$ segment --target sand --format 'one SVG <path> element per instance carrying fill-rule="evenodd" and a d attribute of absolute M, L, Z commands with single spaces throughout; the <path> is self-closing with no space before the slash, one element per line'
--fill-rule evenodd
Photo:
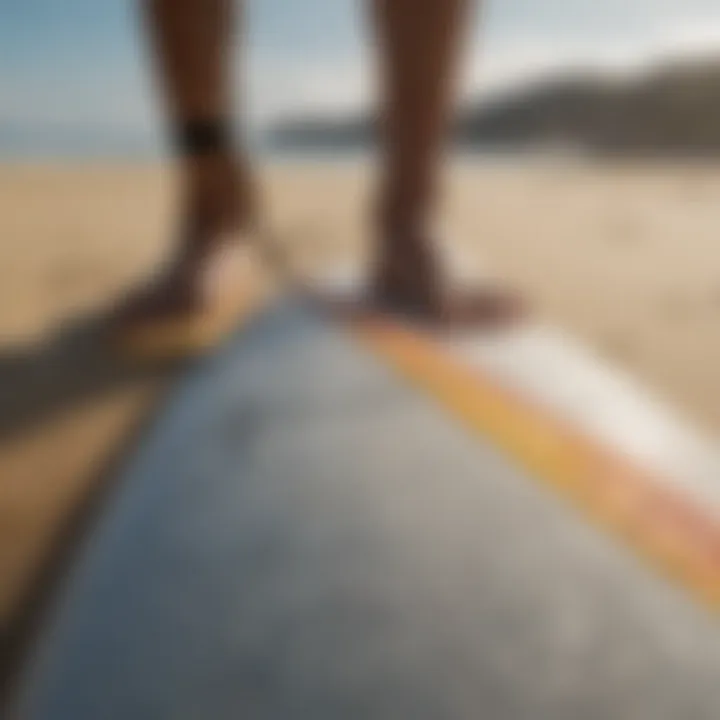
<path fill-rule="evenodd" d="M 456 164 L 450 173 L 444 234 L 509 282 L 516 286 L 539 312 L 584 340 L 604 357 L 628 371 L 691 422 L 714 434 L 720 430 L 720 311 L 720 166 L 675 163 L 587 164 L 565 162 L 525 164 L 464 162 Z M 310 254 L 310 262 L 318 252 L 340 255 L 343 241 L 359 246 L 363 243 L 362 217 L 365 177 L 342 169 L 296 167 L 269 174 L 271 205 L 288 238 Z"/>
<path fill-rule="evenodd" d="M 95 314 L 163 257 L 171 232 L 174 189 L 169 171 L 158 166 L 88 164 L 70 166 L 0 166 L 0 628 L 6 628 L 66 529 L 73 511 L 95 486 L 102 468 L 153 401 L 166 378 L 109 367 L 90 342 Z M 538 311 L 582 338 L 608 359 L 623 367 L 710 434 L 720 431 L 720 265 L 719 220 L 720 166 L 679 164 L 482 163 L 465 161 L 452 166 L 446 210 L 448 236 L 519 289 Z M 261 176 L 270 217 L 278 235 L 299 262 L 314 266 L 361 252 L 367 238 L 368 170 L 353 164 L 297 163 L 271 165 Z"/>

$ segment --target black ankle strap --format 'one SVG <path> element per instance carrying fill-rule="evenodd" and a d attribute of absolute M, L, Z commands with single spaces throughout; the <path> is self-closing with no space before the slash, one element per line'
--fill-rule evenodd
<path fill-rule="evenodd" d="M 232 145 L 231 130 L 227 122 L 219 120 L 205 120 L 201 121 L 191 121 L 180 126 L 176 135 L 176 143 L 178 151 L 183 155 L 188 156 L 207 155 L 229 151 Z"/>

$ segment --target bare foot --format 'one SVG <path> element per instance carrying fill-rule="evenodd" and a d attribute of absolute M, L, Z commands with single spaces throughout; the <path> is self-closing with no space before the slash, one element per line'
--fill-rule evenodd
<path fill-rule="evenodd" d="M 241 241 L 226 233 L 207 238 L 190 249 L 181 251 L 155 276 L 130 292 L 123 300 L 113 316 L 113 329 L 120 331 L 142 325 L 178 320 L 211 311 L 231 289 L 229 285 L 231 257 L 238 248 Z"/>
<path fill-rule="evenodd" d="M 498 284 L 483 283 L 476 288 L 452 289 L 452 279 L 447 277 L 447 269 L 442 266 L 437 249 L 432 243 L 424 240 L 392 240 L 381 248 L 371 288 L 371 303 L 385 312 L 402 316 L 415 322 L 441 329 L 495 329 L 505 327 L 520 319 L 524 314 L 525 308 L 518 295 Z"/>
<path fill-rule="evenodd" d="M 243 245 L 250 221 L 249 204 L 240 185 L 238 170 L 228 161 L 215 158 L 199 160 L 204 164 L 194 169 L 193 179 L 188 190 L 186 217 L 175 254 L 153 278 L 129 292 L 113 315 L 112 330 L 121 332 L 145 325 L 178 321 L 212 311 L 214 307 L 224 302 L 230 294 L 238 292 L 237 256 L 244 251 Z"/>

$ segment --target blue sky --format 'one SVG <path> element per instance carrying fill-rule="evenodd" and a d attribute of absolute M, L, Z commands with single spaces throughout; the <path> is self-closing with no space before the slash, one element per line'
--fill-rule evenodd
<path fill-rule="evenodd" d="M 0 0 L 0 127 L 42 128 L 47 125 L 89 132 L 148 135 L 157 127 L 157 114 L 143 46 L 136 3 L 132 0 Z M 720 3 L 716 0 L 493 0 L 484 7 L 482 30 L 477 22 L 465 76 L 465 92 L 472 95 L 553 69 L 581 64 L 627 69 L 669 52 L 693 52 L 720 47 Z M 248 4 L 247 106 L 253 118 L 260 121 L 290 112 L 309 109 L 341 110 L 365 104 L 371 95 L 371 80 L 361 3 L 356 0 L 251 0 Z"/>

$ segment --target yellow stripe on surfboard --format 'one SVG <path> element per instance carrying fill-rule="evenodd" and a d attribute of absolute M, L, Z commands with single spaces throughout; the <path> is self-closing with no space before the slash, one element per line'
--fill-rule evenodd
<path fill-rule="evenodd" d="M 408 329 L 392 321 L 376 317 L 353 321 L 353 331 L 372 351 L 472 430 L 486 437 L 522 465 L 535 477 L 581 509 L 586 515 L 626 542 L 639 554 L 715 610 L 720 610 L 720 523 L 687 497 L 672 489 L 667 482 L 643 472 L 624 458 L 596 445 L 544 410 L 500 387 L 477 369 L 467 366 L 430 337 Z"/>

